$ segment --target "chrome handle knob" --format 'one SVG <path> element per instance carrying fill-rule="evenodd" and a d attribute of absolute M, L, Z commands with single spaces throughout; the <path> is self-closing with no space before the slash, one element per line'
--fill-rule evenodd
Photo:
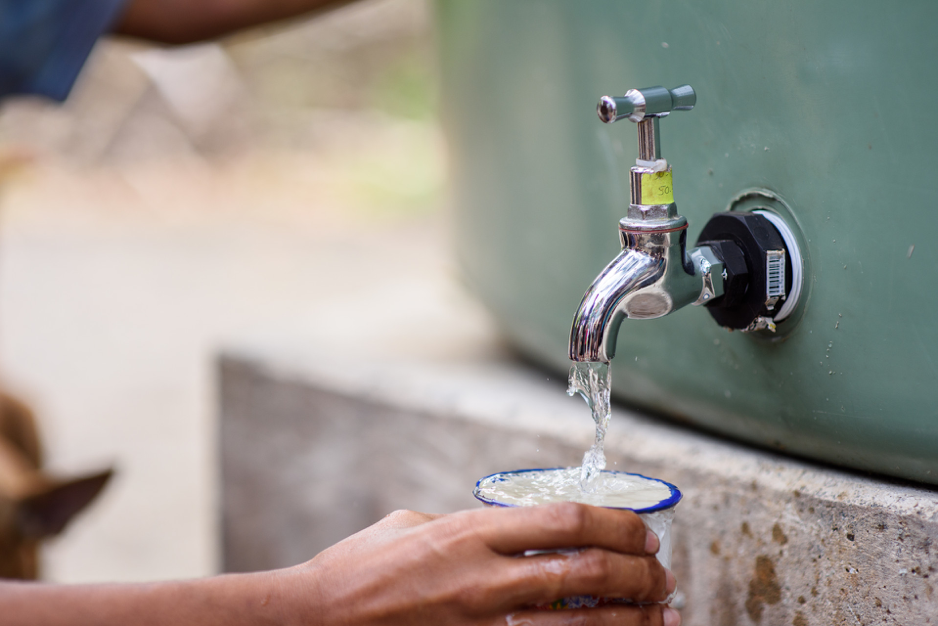
<path fill-rule="evenodd" d="M 631 89 L 622 97 L 603 96 L 597 106 L 597 114 L 604 123 L 612 123 L 626 118 L 637 123 L 648 117 L 663 117 L 676 110 L 692 110 L 696 103 L 696 93 L 690 85 L 682 85 L 670 90 L 659 86 L 640 89 Z"/>

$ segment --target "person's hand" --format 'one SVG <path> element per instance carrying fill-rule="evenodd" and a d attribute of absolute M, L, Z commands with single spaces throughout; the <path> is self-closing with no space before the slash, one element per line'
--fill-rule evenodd
<path fill-rule="evenodd" d="M 675 587 L 674 577 L 657 562 L 658 540 L 634 513 L 568 503 L 534 507 L 474 510 L 443 516 L 401 511 L 329 548 L 305 564 L 281 572 L 281 598 L 286 623 L 359 626 L 408 624 L 457 626 L 478 625 L 639 624 L 676 626 L 681 622 L 677 612 L 658 605 L 613 605 L 592 609 L 542 611 L 531 609 L 566 596 L 585 595 L 626 598 L 636 602 L 662 602 Z M 522 556 L 526 551 L 581 548 L 575 551 Z"/>

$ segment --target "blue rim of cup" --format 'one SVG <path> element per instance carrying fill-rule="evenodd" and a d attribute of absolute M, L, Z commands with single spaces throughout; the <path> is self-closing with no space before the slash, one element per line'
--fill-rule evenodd
<path fill-rule="evenodd" d="M 605 508 L 631 511 L 640 514 L 656 512 L 671 508 L 678 504 L 682 498 L 682 492 L 674 485 L 663 480 L 645 476 L 641 474 L 614 470 L 601 470 L 606 474 L 620 474 L 638 477 L 660 483 L 668 487 L 670 491 L 670 496 L 654 505 L 639 509 L 627 507 L 610 506 Z M 497 472 L 484 477 L 477 481 L 473 494 L 475 498 L 487 505 L 508 508 L 514 508 L 522 505 L 501 502 L 484 497 L 479 493 L 480 485 L 485 481 L 500 476 L 514 475 L 533 472 L 545 472 L 569 469 L 564 467 L 555 467 L 551 468 L 536 468 Z"/>

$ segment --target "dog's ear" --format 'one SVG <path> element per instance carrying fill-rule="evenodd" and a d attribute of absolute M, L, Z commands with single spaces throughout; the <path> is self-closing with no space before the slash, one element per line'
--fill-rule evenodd
<path fill-rule="evenodd" d="M 54 482 L 46 489 L 23 499 L 20 503 L 17 518 L 19 529 L 24 537 L 39 538 L 55 535 L 61 532 L 72 518 L 89 504 L 102 490 L 113 474 L 113 469 L 76 479 Z"/>

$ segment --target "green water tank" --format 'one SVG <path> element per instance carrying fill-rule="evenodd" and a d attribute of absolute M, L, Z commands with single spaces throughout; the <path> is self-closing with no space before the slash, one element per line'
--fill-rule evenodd
<path fill-rule="evenodd" d="M 586 287 L 619 250 L 617 224 L 629 205 L 628 170 L 637 157 L 634 125 L 601 125 L 595 113 L 598 98 L 634 87 L 691 84 L 697 91 L 697 108 L 662 121 L 662 152 L 673 168 L 675 202 L 689 223 L 688 242 L 693 242 L 714 212 L 766 207 L 785 215 L 804 239 L 805 289 L 799 311 L 774 334 L 727 332 L 701 308 L 688 306 L 662 319 L 624 321 L 612 366 L 614 395 L 628 404 L 759 445 L 849 467 L 938 484 L 938 107 L 938 4 L 925 0 L 892 4 L 841 0 L 739 1 L 650 0 L 645 2 L 533 0 L 438 0 L 437 9 L 443 83 L 443 116 L 451 152 L 458 257 L 466 280 L 496 316 L 506 336 L 524 353 L 559 371 L 566 371 L 569 325 Z"/>

